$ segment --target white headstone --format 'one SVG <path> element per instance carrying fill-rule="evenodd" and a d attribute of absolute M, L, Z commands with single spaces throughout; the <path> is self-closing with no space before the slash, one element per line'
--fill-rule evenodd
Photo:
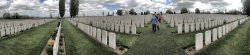
<path fill-rule="evenodd" d="M 24 29 L 22 30 L 26 30 L 27 28 L 27 24 L 24 24 L 23 27 Z"/>
<path fill-rule="evenodd" d="M 86 29 L 85 30 L 88 35 L 91 34 L 89 32 L 90 26 L 89 25 L 85 25 L 86 27 Z"/>
<path fill-rule="evenodd" d="M 222 27 L 218 27 L 218 31 L 217 29 L 218 33 L 218 38 L 221 38 L 223 36 L 222 33 L 223 29 L 222 31 Z"/>
<path fill-rule="evenodd" d="M 212 22 L 209 24 L 211 24 L 211 28 L 215 26 L 215 22 L 214 21 L 210 21 Z"/>
<path fill-rule="evenodd" d="M 107 27 L 106 23 L 103 23 L 103 29 L 106 29 Z"/>
<path fill-rule="evenodd" d="M 89 26 L 89 36 L 92 36 L 92 26 Z"/>
<path fill-rule="evenodd" d="M 233 27 L 234 23 L 230 23 L 232 24 L 228 24 L 228 32 L 232 31 L 233 29 Z"/>
<path fill-rule="evenodd" d="M 96 38 L 97 36 L 97 31 L 95 27 L 93 27 L 92 30 L 92 37 Z"/>
<path fill-rule="evenodd" d="M 229 33 L 229 24 L 226 24 L 225 26 L 225 30 L 226 34 Z"/>
<path fill-rule="evenodd" d="M 223 37 L 226 33 L 226 28 L 224 24 L 222 27 L 223 32 L 222 30 L 222 32 Z"/>
<path fill-rule="evenodd" d="M 21 26 L 19 25 L 17 25 L 17 31 L 20 32 L 21 30 Z"/>
<path fill-rule="evenodd" d="M 137 26 L 133 25 L 131 27 L 131 32 L 132 34 L 136 34 L 136 27 Z"/>
<path fill-rule="evenodd" d="M 212 28 L 212 21 L 209 20 L 208 25 L 209 23 L 209 27 L 207 28 Z"/>
<path fill-rule="evenodd" d="M 209 30 L 205 32 L 205 45 L 209 45 L 211 42 L 211 30 Z"/>
<path fill-rule="evenodd" d="M 122 23 L 120 26 L 120 32 L 123 33 L 124 33 L 124 29 L 125 31 L 124 26 Z"/>
<path fill-rule="evenodd" d="M 135 22 L 135 26 L 138 27 L 140 27 L 139 23 L 140 24 L 138 21 L 133 21 Z"/>
<path fill-rule="evenodd" d="M 78 23 L 77 27 L 81 30 L 82 24 L 83 23 Z"/>
<path fill-rule="evenodd" d="M 196 26 L 196 31 L 199 31 L 200 29 L 200 23 L 198 21 L 195 26 Z"/>
<path fill-rule="evenodd" d="M 125 25 L 125 33 L 129 34 L 130 32 L 130 25 L 126 24 Z"/>
<path fill-rule="evenodd" d="M 191 32 L 195 31 L 195 24 L 194 23 L 190 23 L 190 30 Z"/>
<path fill-rule="evenodd" d="M 184 24 L 185 28 L 184 26 L 185 30 L 184 29 L 185 33 L 188 33 L 189 31 L 189 24 Z"/>
<path fill-rule="evenodd" d="M 201 24 L 201 29 L 202 31 L 205 27 L 205 23 L 203 22 L 199 23 Z"/>
<path fill-rule="evenodd" d="M 217 28 L 215 28 L 212 30 L 213 32 L 212 36 L 213 34 L 213 41 L 216 41 L 217 39 L 218 33 Z"/>
<path fill-rule="evenodd" d="M 174 27 L 174 19 L 171 19 L 171 27 Z"/>
<path fill-rule="evenodd" d="M 9 27 L 4 28 L 6 29 L 6 35 L 10 35 L 10 27 Z"/>
<path fill-rule="evenodd" d="M 183 24 L 177 24 L 177 30 L 178 34 L 182 34 L 183 26 Z"/>
<path fill-rule="evenodd" d="M 144 20 L 143 20 L 141 21 L 140 22 L 140 27 L 144 27 Z"/>
<path fill-rule="evenodd" d="M 14 30 L 15 28 L 14 33 L 16 33 L 18 32 L 18 27 L 16 26 L 15 25 Z"/>
<path fill-rule="evenodd" d="M 195 47 L 196 51 L 198 51 L 203 48 L 203 34 L 202 33 L 198 33 L 197 35 L 196 33 L 195 43 Z"/>
<path fill-rule="evenodd" d="M 114 49 L 116 49 L 116 34 L 115 33 L 109 32 L 109 46 Z"/>
<path fill-rule="evenodd" d="M 107 45 L 107 35 L 108 35 L 107 31 L 103 30 L 102 31 L 102 43 L 105 45 Z"/>
<path fill-rule="evenodd" d="M 22 32 L 25 28 L 24 24 L 22 24 L 21 26 L 21 30 Z"/>
<path fill-rule="evenodd" d="M 115 25 L 113 24 L 112 23 L 110 29 L 111 27 L 111 31 L 115 31 Z"/>
<path fill-rule="evenodd" d="M 115 31 L 118 32 L 119 32 L 119 25 L 121 24 L 115 24 Z"/>
<path fill-rule="evenodd" d="M 97 29 L 97 40 L 101 42 L 101 29 Z"/>
<path fill-rule="evenodd" d="M 208 29 L 209 27 L 209 23 L 207 22 L 205 22 L 205 29 Z"/>
<path fill-rule="evenodd" d="M 138 24 L 141 24 L 137 21 L 135 21 L 136 27 L 140 27 L 140 25 Z"/>
<path fill-rule="evenodd" d="M 86 33 L 86 29 L 85 31 L 86 28 L 86 25 L 85 24 L 81 24 L 80 29 L 84 32 Z"/>
<path fill-rule="evenodd" d="M 14 27 L 12 26 L 10 27 L 11 31 L 11 34 L 14 34 Z"/>
<path fill-rule="evenodd" d="M 108 23 L 106 23 L 106 30 L 110 30 L 110 24 Z"/>
<path fill-rule="evenodd" d="M 215 20 L 214 24 L 215 22 L 214 26 L 215 24 L 215 27 L 219 25 L 218 22 L 218 20 Z"/>
<path fill-rule="evenodd" d="M 1 37 L 5 36 L 5 29 L 3 27 L 1 30 L 0 28 L 1 33 Z"/>

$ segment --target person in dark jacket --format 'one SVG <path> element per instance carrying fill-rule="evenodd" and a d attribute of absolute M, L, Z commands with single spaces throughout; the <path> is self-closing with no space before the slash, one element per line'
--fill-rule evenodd
<path fill-rule="evenodd" d="M 154 13 L 151 19 L 152 29 L 153 32 L 156 32 L 156 26 L 157 26 L 159 21 L 158 20 L 155 14 Z"/>

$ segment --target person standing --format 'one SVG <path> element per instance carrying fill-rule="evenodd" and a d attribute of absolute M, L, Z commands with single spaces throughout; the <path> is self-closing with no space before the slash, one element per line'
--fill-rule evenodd
<path fill-rule="evenodd" d="M 158 20 L 155 14 L 154 13 L 151 19 L 152 29 L 153 32 L 156 32 L 156 28 L 158 27 L 156 27 L 158 23 Z"/>
<path fill-rule="evenodd" d="M 157 30 L 160 30 L 159 25 L 160 27 L 161 20 L 163 19 L 160 14 L 157 14 L 157 18 L 158 22 L 157 26 Z"/>

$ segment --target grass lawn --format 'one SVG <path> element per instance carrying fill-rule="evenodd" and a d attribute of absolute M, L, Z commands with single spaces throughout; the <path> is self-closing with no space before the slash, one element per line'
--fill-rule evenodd
<path fill-rule="evenodd" d="M 135 44 L 133 45 L 129 45 L 130 48 L 126 54 L 127 55 L 185 55 L 184 49 L 182 48 L 191 47 L 189 46 L 194 46 L 195 40 L 195 34 L 203 32 L 205 32 L 205 30 L 193 32 L 179 35 L 172 33 L 170 32 L 176 32 L 176 28 L 172 28 L 168 26 L 170 25 L 165 23 L 167 22 L 163 22 L 160 27 L 160 31 L 153 33 L 151 30 L 151 25 L 146 25 L 146 27 L 144 28 L 140 28 L 138 31 L 143 33 L 143 35 L 142 35 L 137 38 L 136 37 Z M 246 49 L 247 50 L 249 51 L 249 47 L 248 50 L 246 46 L 244 46 L 245 48 L 244 53 L 247 53 Z M 236 31 L 240 33 L 244 33 L 246 34 L 248 32 L 242 32 Z M 246 25 L 248 24 L 244 24 L 243 26 L 248 26 Z M 134 39 L 130 39 L 131 42 L 132 41 Z M 230 41 L 229 43 L 233 40 L 227 40 Z M 235 33 L 237 32 L 233 32 L 231 34 Z M 124 41 L 126 42 L 124 43 L 130 43 L 128 42 Z M 219 53 L 220 53 L 220 51 L 216 51 Z M 229 45 L 224 45 L 227 46 L 231 46 Z M 242 48 L 238 48 L 236 49 L 240 49 Z M 242 34 L 237 34 L 240 35 Z M 239 38 L 238 41 L 240 40 Z M 229 47 L 232 48 L 234 47 Z M 200 54 L 203 55 L 205 54 Z M 247 28 L 249 27 L 245 27 Z M 229 34 L 228 36 L 230 36 Z M 124 37 L 126 37 L 125 35 Z M 130 35 L 129 37 L 131 37 Z M 245 39 L 247 39 L 246 37 Z M 242 43 L 244 43 L 243 41 Z M 245 45 L 247 45 L 246 43 Z M 242 45 L 241 47 L 243 47 Z M 231 51 L 233 51 L 232 49 Z M 250 34 L 249 35 L 250 37 Z"/>
<path fill-rule="evenodd" d="M 18 34 L 13 36 L 13 37 L 1 40 L 0 41 L 0 55 L 39 55 L 40 53 L 43 49 L 46 44 L 49 37 L 51 33 L 56 27 L 57 22 L 55 21 L 53 21 L 44 25 L 39 26 L 29 30 L 27 30 Z"/>
<path fill-rule="evenodd" d="M 114 55 L 116 54 L 112 52 L 112 50 L 104 46 L 92 39 L 84 33 L 77 28 L 70 24 L 68 21 L 64 20 L 63 22 L 63 26 L 62 24 L 63 28 L 65 37 L 66 47 L 66 49 L 67 55 Z"/>
<path fill-rule="evenodd" d="M 184 53 L 183 48 L 189 45 L 193 45 L 194 43 L 194 38 L 195 38 L 194 36 L 196 32 L 185 34 L 180 35 L 176 35 L 173 33 L 170 32 L 175 32 L 176 30 L 176 28 L 170 28 L 168 24 L 165 23 L 167 22 L 163 22 L 160 27 L 160 31 L 159 31 L 155 33 L 152 32 L 151 26 L 150 24 L 145 26 L 145 28 L 141 28 L 137 30 L 140 32 L 142 32 L 143 35 L 140 35 L 137 39 L 134 45 L 130 48 L 126 54 L 127 55 L 172 55 L 177 54 L 181 55 L 185 54 L 185 51 Z"/>
<path fill-rule="evenodd" d="M 182 49 L 189 46 L 194 46 L 195 40 L 195 34 L 203 32 L 204 34 L 205 30 L 194 32 L 179 35 L 175 35 L 177 34 L 171 32 L 176 32 L 176 27 L 172 28 L 168 26 L 170 25 L 165 23 L 167 22 L 163 22 L 160 27 L 160 31 L 153 33 L 151 29 L 152 28 L 150 24 L 148 24 L 143 28 L 137 28 L 137 32 L 142 32 L 142 35 L 133 35 L 117 33 L 117 43 L 123 45 L 124 45 L 130 48 L 125 54 L 126 55 L 185 55 L 184 49 Z M 250 54 L 247 52 L 250 52 L 249 46 L 250 42 L 250 37 L 246 37 L 250 35 L 250 26 L 247 24 L 250 24 L 250 21 L 248 21 L 244 24 L 239 26 L 240 27 L 234 30 L 235 31 L 228 33 L 230 34 L 224 37 L 226 38 L 219 39 L 217 42 L 219 43 L 215 43 L 206 49 L 197 54 L 199 55 L 231 55 L 246 54 Z M 70 55 L 113 55 L 114 53 L 108 48 L 103 47 L 101 44 L 91 39 L 85 34 L 69 23 L 69 22 L 65 21 L 63 23 L 65 35 L 67 50 L 67 54 Z"/>
<path fill-rule="evenodd" d="M 249 55 L 250 53 L 250 27 L 249 23 L 250 25 L 250 20 L 247 20 L 247 21 L 231 32 L 222 39 L 218 40 L 217 43 L 215 43 L 210 46 L 204 50 L 200 51 L 202 52 L 197 53 L 197 55 Z"/>
<path fill-rule="evenodd" d="M 128 34 L 116 33 L 117 41 L 117 45 L 119 45 L 121 46 L 130 48 L 131 47 L 134 45 L 138 38 L 141 38 L 137 35 L 132 35 Z M 117 47 L 118 47 L 119 46 L 117 46 Z"/>

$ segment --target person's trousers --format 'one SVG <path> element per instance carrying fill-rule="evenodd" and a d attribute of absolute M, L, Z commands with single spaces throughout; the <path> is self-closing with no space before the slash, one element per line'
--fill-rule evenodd
<path fill-rule="evenodd" d="M 155 32 L 156 32 L 156 28 L 157 28 L 156 24 L 152 24 L 152 31 Z"/>
<path fill-rule="evenodd" d="M 159 25 L 157 25 L 157 30 L 160 30 Z"/>

